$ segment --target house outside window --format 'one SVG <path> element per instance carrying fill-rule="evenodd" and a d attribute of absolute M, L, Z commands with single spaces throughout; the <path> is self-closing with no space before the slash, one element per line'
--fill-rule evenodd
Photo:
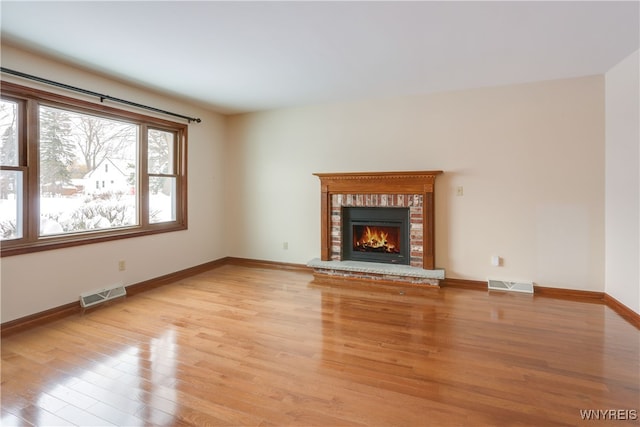
<path fill-rule="evenodd" d="M 186 203 L 186 145 L 187 125 L 154 118 L 3 82 L 0 106 L 0 168 L 0 228 L 2 243 L 2 256 L 128 237 L 185 229 L 187 224 Z"/>

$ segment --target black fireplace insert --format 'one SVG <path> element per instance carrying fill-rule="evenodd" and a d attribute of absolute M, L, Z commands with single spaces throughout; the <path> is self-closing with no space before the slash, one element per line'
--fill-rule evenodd
<path fill-rule="evenodd" d="M 409 208 L 359 207 L 342 207 L 343 237 L 342 260 L 352 260 L 410 265 Z"/>

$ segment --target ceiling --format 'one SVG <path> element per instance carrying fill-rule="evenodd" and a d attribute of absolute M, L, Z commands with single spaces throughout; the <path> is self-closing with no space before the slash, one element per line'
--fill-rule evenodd
<path fill-rule="evenodd" d="M 602 74 L 639 47 L 639 1 L 567 2 L 429 2 L 314 2 L 98 1 L 1 1 L 2 42 L 21 46 L 146 88 L 181 97 L 226 114 L 330 102 L 403 96 L 525 82 Z"/>

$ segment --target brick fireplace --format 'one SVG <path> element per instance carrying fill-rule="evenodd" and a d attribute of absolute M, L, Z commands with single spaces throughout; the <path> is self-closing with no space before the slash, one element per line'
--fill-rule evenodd
<path fill-rule="evenodd" d="M 344 213 L 346 208 L 391 208 L 406 209 L 408 213 L 408 256 L 407 269 L 412 270 L 419 276 L 424 276 L 425 272 L 419 272 L 415 270 L 435 270 L 434 236 L 434 179 L 442 171 L 410 171 L 406 172 L 325 173 L 316 173 L 321 182 L 321 261 L 331 264 L 322 264 L 328 268 L 320 267 L 321 263 L 311 264 L 316 271 L 325 272 L 339 269 L 345 258 L 344 228 L 346 227 Z M 353 271 L 342 275 L 357 276 Z M 398 270 L 395 266 L 391 266 L 391 271 Z M 386 278 L 390 274 L 380 273 Z M 370 273 L 363 277 L 370 278 Z"/>

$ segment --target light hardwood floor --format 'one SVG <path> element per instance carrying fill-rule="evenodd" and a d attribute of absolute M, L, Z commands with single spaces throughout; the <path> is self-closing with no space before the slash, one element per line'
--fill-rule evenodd
<path fill-rule="evenodd" d="M 271 425 L 468 426 L 501 425 L 509 426 L 606 425 L 605 421 L 582 421 L 580 410 L 623 410 L 615 415 L 631 418 L 640 408 L 640 332 L 604 305 L 512 294 L 450 288 L 432 289 L 337 282 L 318 283 L 306 272 L 227 265 L 90 311 L 7 337 L 2 340 L 2 425 L 167 425 Z M 627 419 L 613 425 L 638 425 L 638 420 Z"/>

